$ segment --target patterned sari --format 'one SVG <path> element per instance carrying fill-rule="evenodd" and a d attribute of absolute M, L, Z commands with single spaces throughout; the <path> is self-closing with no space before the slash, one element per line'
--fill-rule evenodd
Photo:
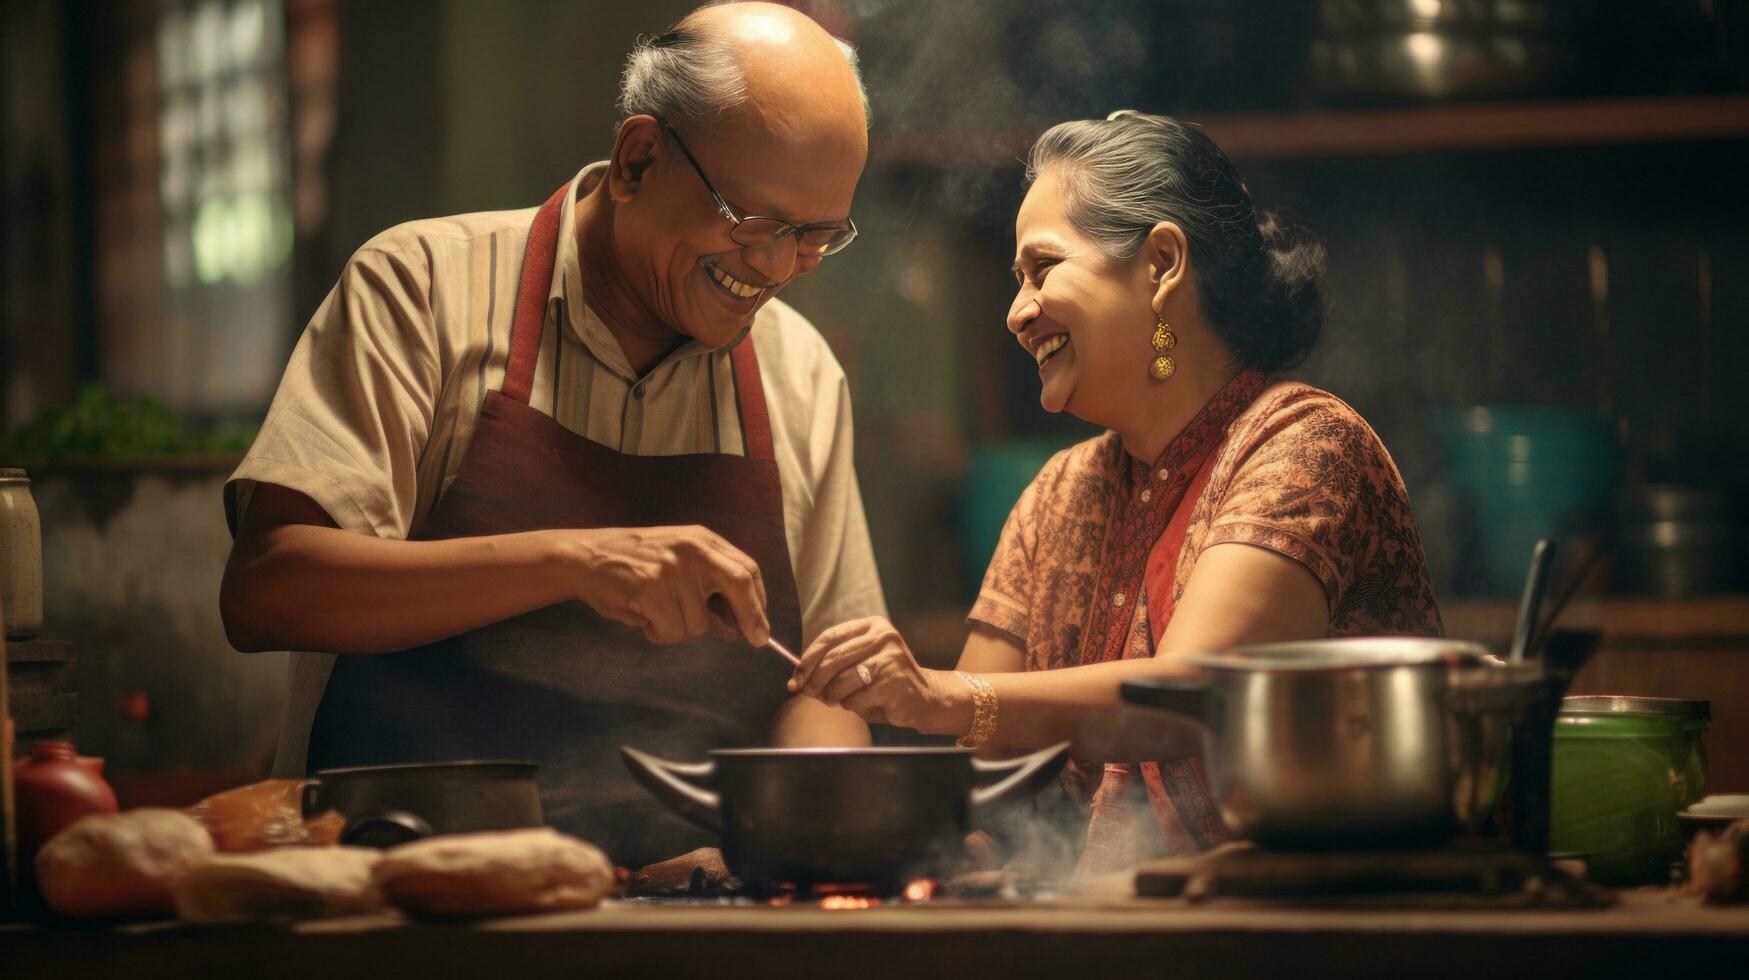
<path fill-rule="evenodd" d="M 1401 477 L 1375 434 L 1351 408 L 1327 393 L 1296 382 L 1270 385 L 1249 371 L 1228 382 L 1151 464 L 1129 456 L 1111 432 L 1066 450 L 1048 462 L 1011 512 L 970 619 L 1010 633 L 1024 645 L 1028 671 L 1153 656 L 1200 553 L 1216 543 L 1239 542 L 1276 551 L 1304 564 L 1323 585 L 1331 610 L 1329 635 L 1441 634 L 1442 628 Z M 1088 832 L 1079 870 L 1084 874 L 1115 870 L 1160 853 L 1195 853 L 1230 838 L 1206 784 L 1200 759 L 1180 758 L 1131 765 L 1074 761 L 1064 774 L 1065 789 L 1088 812 Z M 1137 819 L 1143 799 L 1154 819 Z"/>

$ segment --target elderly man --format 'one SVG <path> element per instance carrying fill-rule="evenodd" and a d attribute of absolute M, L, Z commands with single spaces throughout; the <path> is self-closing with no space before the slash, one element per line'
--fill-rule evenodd
<path fill-rule="evenodd" d="M 623 115 L 609 160 L 586 167 L 538 209 L 415 221 L 380 234 L 356 253 L 298 343 L 258 440 L 226 489 L 235 540 L 221 595 L 226 629 L 238 649 L 328 651 L 297 655 L 278 767 L 283 775 L 336 766 L 475 758 L 535 759 L 548 822 L 598 843 L 632 867 L 704 842 L 629 781 L 616 752 L 623 743 L 684 759 L 729 744 L 866 744 L 867 727 L 844 711 L 786 695 L 787 663 L 760 646 L 773 636 L 797 648 L 828 625 L 884 609 L 852 462 L 850 407 L 843 372 L 814 328 L 774 294 L 855 238 L 849 211 L 867 150 L 865 99 L 850 49 L 794 10 L 756 2 L 704 8 L 630 54 L 619 99 Z"/>

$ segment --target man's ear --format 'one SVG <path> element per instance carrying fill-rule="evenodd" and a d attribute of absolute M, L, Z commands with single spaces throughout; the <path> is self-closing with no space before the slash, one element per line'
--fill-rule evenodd
<path fill-rule="evenodd" d="M 618 203 L 627 203 L 634 199 L 650 169 L 656 162 L 662 138 L 661 127 L 654 117 L 647 115 L 635 115 L 625 120 L 619 128 L 609 161 L 607 177 L 609 195 Z"/>
<path fill-rule="evenodd" d="M 1156 310 L 1163 309 L 1170 294 L 1184 279 L 1189 269 L 1189 252 L 1187 240 L 1181 228 L 1175 222 L 1165 221 L 1155 224 L 1142 248 L 1148 265 L 1149 277 L 1154 289 L 1152 304 Z"/>

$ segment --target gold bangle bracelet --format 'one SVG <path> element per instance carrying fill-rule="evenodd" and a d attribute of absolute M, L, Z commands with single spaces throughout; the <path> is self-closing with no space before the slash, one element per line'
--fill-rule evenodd
<path fill-rule="evenodd" d="M 955 743 L 961 747 L 975 748 L 988 742 L 996 731 L 998 714 L 998 699 L 990 683 L 980 676 L 957 670 L 954 674 L 971 689 L 973 700 L 973 717 L 970 731 Z"/>

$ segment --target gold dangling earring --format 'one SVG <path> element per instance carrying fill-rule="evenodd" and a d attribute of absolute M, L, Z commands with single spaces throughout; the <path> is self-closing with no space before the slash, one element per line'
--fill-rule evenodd
<path fill-rule="evenodd" d="M 1175 359 L 1167 353 L 1175 348 L 1177 341 L 1176 336 L 1164 319 L 1163 314 L 1157 314 L 1157 325 L 1151 339 L 1152 347 L 1155 353 L 1150 365 L 1149 374 L 1155 381 L 1164 381 L 1172 377 L 1176 369 Z"/>

